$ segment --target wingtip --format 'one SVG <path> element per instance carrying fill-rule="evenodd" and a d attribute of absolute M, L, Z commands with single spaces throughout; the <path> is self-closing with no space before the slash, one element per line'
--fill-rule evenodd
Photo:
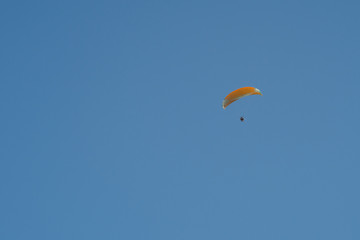
<path fill-rule="evenodd" d="M 226 100 L 224 100 L 222 104 L 222 108 L 225 109 L 226 109 L 225 103 L 226 105 Z"/>

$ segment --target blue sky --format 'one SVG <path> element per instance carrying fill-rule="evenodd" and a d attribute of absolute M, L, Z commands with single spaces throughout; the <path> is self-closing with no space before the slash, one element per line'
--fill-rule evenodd
<path fill-rule="evenodd" d="M 359 111 L 360 5 L 357 1 L 260 1 L 3 1 L 0 6 L 1 48 L 0 96 L 1 116 L 0 158 L 0 239 L 124 239 L 128 240 L 269 239 L 328 239 L 360 239 Z M 253 86 L 262 90 L 264 96 L 250 96 L 230 105 L 225 111 L 221 107 L 222 99 L 231 91 L 244 86 Z M 239 122 L 239 116 L 245 116 L 245 122 Z"/>

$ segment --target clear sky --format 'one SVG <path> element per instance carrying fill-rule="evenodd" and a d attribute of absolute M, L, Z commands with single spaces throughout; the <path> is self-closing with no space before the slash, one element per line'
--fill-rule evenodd
<path fill-rule="evenodd" d="M 265 0 L 243 1 L 24 1 L 2 1 L 0 5 L 0 107 L 0 239 L 23 240 L 119 239 L 124 240 L 263 240 L 319 240 L 360 240 L 360 156 L 359 132 L 360 42 L 360 1 L 269 1 Z M 231 91 L 244 86 L 255 86 L 263 92 L 263 96 L 251 96 L 234 103 L 225 110 L 221 108 L 222 99 Z M 240 122 L 239 117 L 244 116 L 246 121 Z"/>

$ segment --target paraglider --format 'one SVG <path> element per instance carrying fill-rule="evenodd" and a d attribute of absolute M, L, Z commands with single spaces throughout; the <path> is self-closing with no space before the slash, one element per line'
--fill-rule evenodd
<path fill-rule="evenodd" d="M 242 87 L 244 88 L 240 88 L 228 94 L 223 101 L 222 105 L 223 109 L 224 109 L 233 102 L 236 101 L 241 98 L 244 97 L 252 95 L 262 95 L 261 91 L 259 89 L 252 87 Z M 242 115 L 240 118 L 241 123 L 242 121 L 243 123 L 245 119 Z"/>
<path fill-rule="evenodd" d="M 233 102 L 243 97 L 249 96 L 252 95 L 262 95 L 261 91 L 259 89 L 252 87 L 242 87 L 244 88 L 240 88 L 228 94 L 223 101 L 222 105 L 223 109 L 224 109 Z"/>

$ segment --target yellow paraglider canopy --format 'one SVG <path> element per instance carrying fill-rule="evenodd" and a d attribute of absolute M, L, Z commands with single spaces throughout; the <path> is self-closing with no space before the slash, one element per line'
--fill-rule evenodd
<path fill-rule="evenodd" d="M 262 95 L 262 94 L 259 89 L 252 87 L 242 87 L 244 88 L 240 88 L 228 94 L 223 101 L 222 105 L 223 109 L 224 109 L 233 102 L 243 97 L 251 95 Z"/>

